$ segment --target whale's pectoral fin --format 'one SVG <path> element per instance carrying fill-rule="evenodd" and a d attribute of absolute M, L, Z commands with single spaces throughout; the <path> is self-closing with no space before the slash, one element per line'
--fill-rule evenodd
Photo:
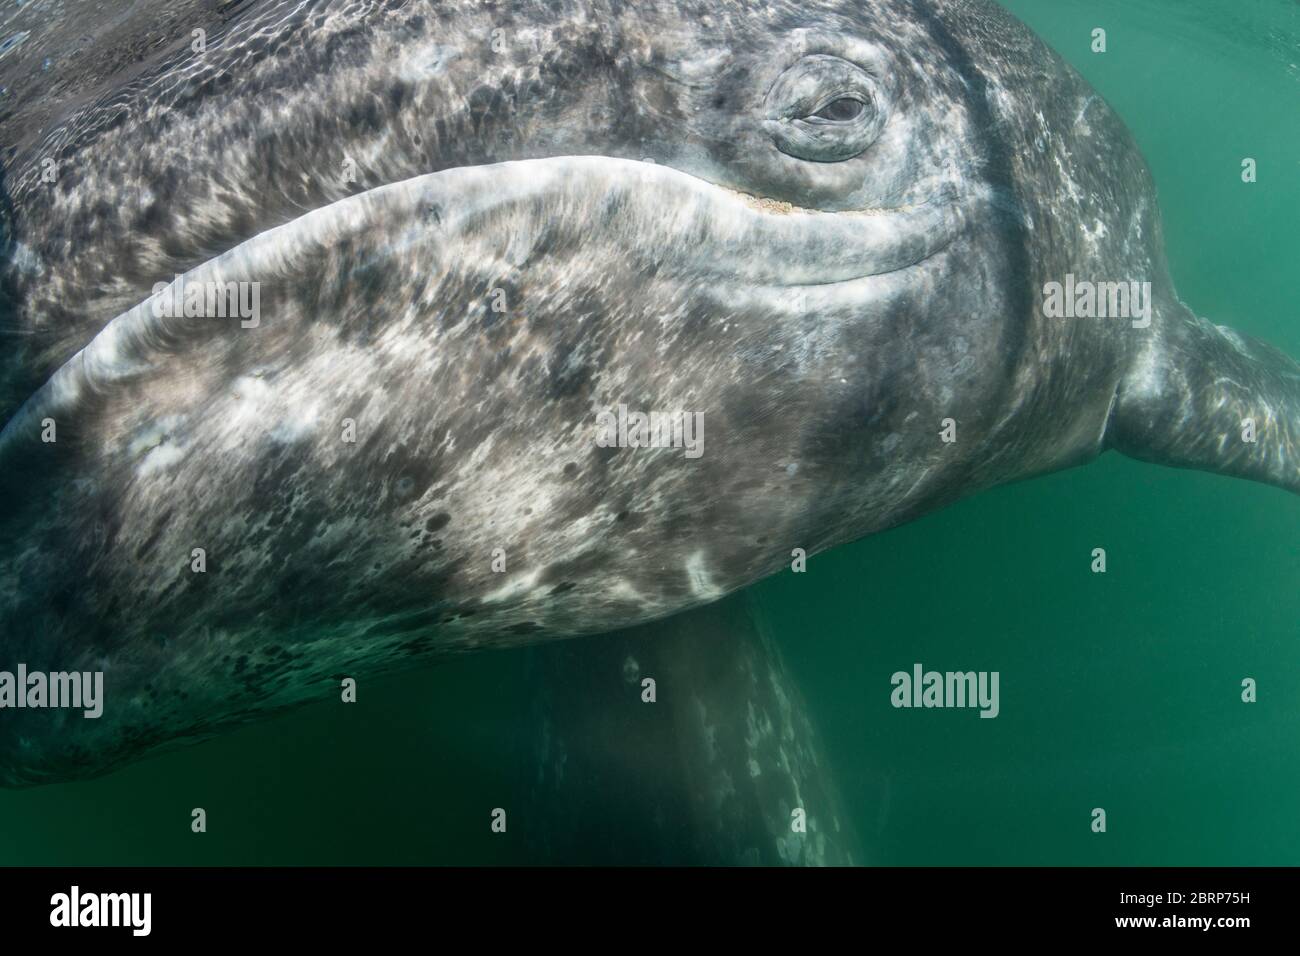
<path fill-rule="evenodd" d="M 1120 384 L 1107 432 L 1107 445 L 1133 458 L 1171 466 L 1199 469 L 1262 482 L 1300 493 L 1300 364 L 1270 346 L 1199 318 L 1180 305 L 1181 314 L 1161 325 L 1149 348 L 1139 352 Z"/>
<path fill-rule="evenodd" d="M 743 593 L 669 618 L 613 634 L 544 645 L 534 648 L 536 735 L 520 764 L 529 768 L 532 811 L 546 826 L 530 829 L 528 838 L 541 861 L 552 863 L 850 865 L 862 856 L 804 700 L 767 629 L 755 596 Z"/>

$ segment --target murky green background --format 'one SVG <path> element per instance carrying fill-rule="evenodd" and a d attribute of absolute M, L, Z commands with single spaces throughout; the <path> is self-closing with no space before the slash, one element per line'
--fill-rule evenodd
<path fill-rule="evenodd" d="M 1300 500 L 1279 490 L 1107 456 L 1089 467 L 993 491 L 896 531 L 815 558 L 805 576 L 784 575 L 758 588 L 822 733 L 869 860 L 884 864 L 1300 864 Z M 512 807 L 511 829 L 524 825 L 517 744 L 528 735 L 527 651 L 491 653 L 363 685 L 356 706 L 322 703 L 90 782 L 0 793 L 0 864 L 487 863 L 528 861 L 517 838 L 489 833 L 490 808 Z M 1300 355 L 1300 307 L 1295 292 L 1300 249 L 1300 6 L 1292 0 L 1010 0 L 1007 4 L 1088 77 L 1133 129 L 1158 182 L 1171 267 L 1182 295 L 1198 312 Z M 917 661 L 933 668 L 1001 671 L 1001 713 L 996 720 L 979 720 L 973 711 L 892 709 L 888 675 Z M 1242 185 L 1239 164 L 1246 155 L 1259 160 L 1259 183 Z M 210 833 L 191 834 L 189 810 L 207 808 Z M 1090 833 L 1090 810 L 1100 805 L 1108 812 L 1108 833 Z M 1093 547 L 1108 549 L 1108 574 L 1089 573 Z M 1107 29 L 1109 52 L 1090 53 L 1090 32 Z M 1240 681 L 1258 680 L 1259 702 L 1240 702 Z"/>

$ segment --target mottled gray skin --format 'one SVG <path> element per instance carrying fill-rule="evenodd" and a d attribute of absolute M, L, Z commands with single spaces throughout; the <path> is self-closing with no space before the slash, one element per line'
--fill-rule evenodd
<path fill-rule="evenodd" d="M 532 651 L 535 677 L 534 734 L 517 764 L 528 776 L 527 819 L 546 822 L 522 827 L 526 844 L 538 860 L 616 865 L 851 865 L 864 861 L 817 734 L 751 591 L 667 619 L 617 633 L 540 645 Z M 645 679 L 653 679 L 654 702 L 645 701 Z"/>
<path fill-rule="evenodd" d="M 980 2 L 554 3 L 254 5 L 199 56 L 183 51 L 62 122 L 37 146 L 7 158 L 7 286 L 17 347 L 0 372 L 7 418 L 0 443 L 0 643 L 6 660 L 46 669 L 105 669 L 109 701 L 100 721 L 49 712 L 10 712 L 0 726 L 0 780 L 18 785 L 98 772 L 157 748 L 336 691 L 338 681 L 441 654 L 611 630 L 701 605 L 787 567 L 793 547 L 813 553 L 915 518 L 980 489 L 1088 461 L 1106 449 L 1299 487 L 1300 389 L 1294 362 L 1197 319 L 1176 298 L 1164 265 L 1151 180 L 1122 123 L 1070 68 L 1004 12 Z M 1043 318 L 1039 290 L 1066 275 L 1151 283 L 1157 299 L 1153 324 Z M 262 282 L 262 324 L 156 317 L 150 288 L 187 269 L 196 278 Z M 641 409 L 702 412 L 706 452 L 596 447 L 595 416 L 620 402 Z M 1261 423 L 1258 445 L 1237 440 L 1247 414 Z M 44 156 L 60 164 L 55 186 L 38 181 Z M 189 570 L 194 547 L 206 549 L 207 573 Z M 958 441 L 940 442 L 943 419 L 958 421 Z M 39 441 L 44 419 L 58 422 L 57 443 Z M 356 444 L 340 440 L 345 418 L 356 421 Z"/>

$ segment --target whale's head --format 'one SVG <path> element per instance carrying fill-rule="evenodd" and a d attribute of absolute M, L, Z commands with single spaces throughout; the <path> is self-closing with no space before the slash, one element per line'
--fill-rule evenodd
<path fill-rule="evenodd" d="M 0 717 L 0 782 L 23 785 L 89 774 L 309 699 L 336 699 L 340 681 L 475 647 L 607 631 L 697 605 L 780 569 L 794 546 L 813 551 L 890 525 L 1008 475 L 1027 455 L 988 451 L 1018 405 L 1005 399 L 1037 342 L 1027 329 L 1031 232 L 1052 230 L 1048 204 L 1020 187 L 1015 164 L 1036 148 L 1020 85 L 1056 82 L 1057 65 L 1021 27 L 981 3 L 469 4 L 430 13 L 408 4 L 353 21 L 302 11 L 232 32 L 196 66 L 180 61 L 143 83 L 148 110 L 86 114 L 60 142 L 68 176 L 51 192 L 26 179 L 14 185 L 21 313 L 42 328 L 24 353 L 41 372 L 39 385 L 0 431 L 0 589 L 0 660 L 35 672 L 103 674 L 102 716 L 29 707 Z M 596 413 L 623 404 L 703 415 L 706 449 L 700 459 L 600 446 Z M 960 419 L 963 442 L 947 447 L 936 438 L 945 418 Z"/>

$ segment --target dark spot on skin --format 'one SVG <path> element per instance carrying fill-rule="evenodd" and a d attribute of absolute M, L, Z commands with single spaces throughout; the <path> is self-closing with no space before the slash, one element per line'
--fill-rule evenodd
<path fill-rule="evenodd" d="M 576 588 L 576 583 L 572 582 L 564 582 L 551 589 L 550 594 L 552 595 L 556 595 L 568 592 Z"/>
<path fill-rule="evenodd" d="M 134 556 L 137 560 L 141 559 L 148 553 L 154 549 L 162 533 L 162 529 L 156 529 L 151 535 L 136 548 Z"/>
<path fill-rule="evenodd" d="M 48 600 L 50 608 L 54 611 L 55 615 L 60 617 L 67 616 L 76 601 L 76 595 L 71 585 L 66 585 L 50 594 Z"/>
<path fill-rule="evenodd" d="M 451 517 L 448 512 L 441 512 L 432 516 L 426 521 L 425 526 L 427 531 L 433 532 L 445 527 L 449 524 Z M 435 545 L 440 545 L 440 542 L 435 542 Z"/>
<path fill-rule="evenodd" d="M 578 470 L 578 466 L 574 463 L 570 462 L 564 466 L 563 473 L 566 477 L 571 478 L 577 474 Z"/>
<path fill-rule="evenodd" d="M 397 494 L 404 497 L 409 496 L 414 487 L 414 480 L 408 476 L 404 476 L 397 481 L 396 486 L 396 490 Z"/>
<path fill-rule="evenodd" d="M 395 110 L 400 108 L 409 97 L 411 92 L 411 86 L 404 82 L 397 82 L 389 89 L 389 101 L 391 105 Z"/>
<path fill-rule="evenodd" d="M 417 655 L 428 651 L 432 648 L 433 635 L 425 635 L 398 645 L 397 650 L 409 655 Z"/>
<path fill-rule="evenodd" d="M 590 391 L 594 376 L 593 363 L 577 360 L 576 355 L 581 341 L 575 337 L 558 341 L 551 348 L 551 359 L 557 370 L 552 375 L 547 392 L 549 399 L 560 400 L 586 394 Z M 575 304 L 572 310 L 576 313 L 593 312 L 591 308 L 584 308 L 579 304 Z"/>
<path fill-rule="evenodd" d="M 363 102 L 354 103 L 346 114 L 348 127 L 359 130 L 377 131 L 383 126 L 384 116 L 379 107 L 378 97 L 370 96 Z"/>
<path fill-rule="evenodd" d="M 382 622 L 374 625 L 366 630 L 364 636 L 369 637 L 391 634 L 400 634 L 426 630 L 440 623 L 441 613 L 436 609 L 430 609 L 405 616 L 399 620 Z"/>
<path fill-rule="evenodd" d="M 499 112 L 504 103 L 504 98 L 500 90 L 484 85 L 477 88 L 468 96 L 467 101 L 474 130 L 478 132 L 485 118 L 495 112 Z"/>
<path fill-rule="evenodd" d="M 629 530 L 641 527 L 645 521 L 644 513 L 625 511 L 619 512 L 616 517 L 616 521 Z"/>

